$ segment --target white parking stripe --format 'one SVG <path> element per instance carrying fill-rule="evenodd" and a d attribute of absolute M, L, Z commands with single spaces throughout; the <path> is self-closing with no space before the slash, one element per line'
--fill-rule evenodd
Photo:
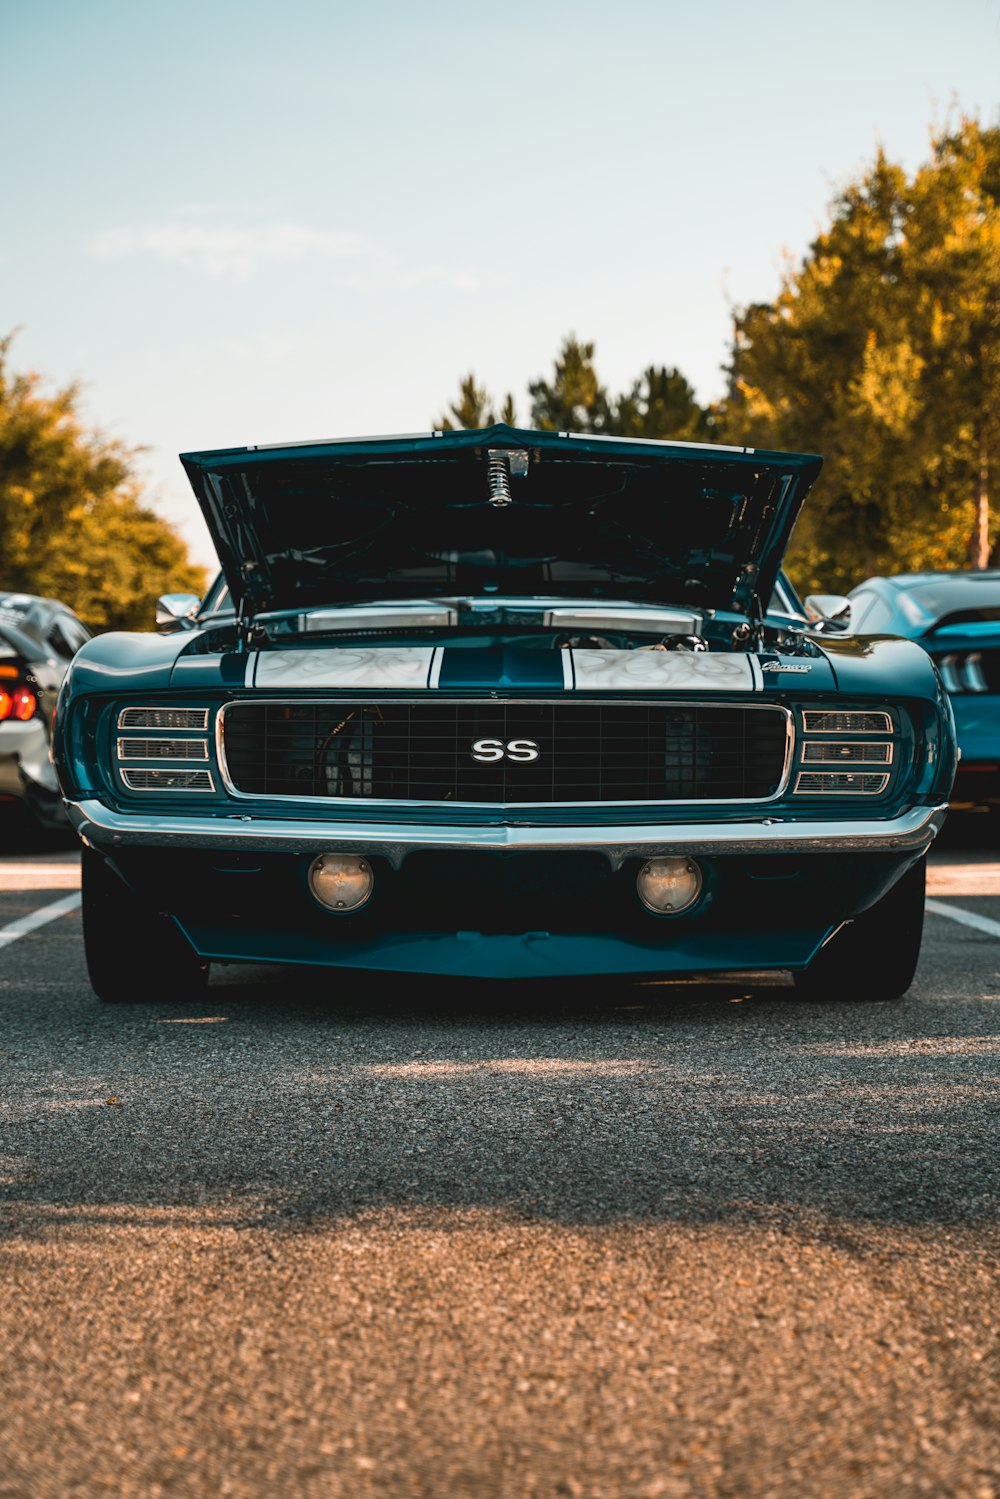
<path fill-rule="evenodd" d="M 72 862 L 23 864 L 0 860 L 0 892 L 22 893 L 31 890 L 79 890 L 81 882 L 81 869 L 79 858 Z"/>
<path fill-rule="evenodd" d="M 1000 922 L 945 904 L 929 898 L 926 902 L 926 910 L 934 914 L 944 916 L 991 936 L 1000 937 Z"/>
<path fill-rule="evenodd" d="M 4 948 L 20 937 L 46 924 L 50 921 L 79 907 L 82 901 L 79 892 L 66 896 L 15 920 L 0 928 L 0 948 Z"/>

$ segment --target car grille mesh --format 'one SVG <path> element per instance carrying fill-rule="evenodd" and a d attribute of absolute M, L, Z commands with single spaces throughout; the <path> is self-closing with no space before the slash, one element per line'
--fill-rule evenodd
<path fill-rule="evenodd" d="M 321 702 L 231 704 L 223 714 L 222 743 L 226 773 L 235 791 L 254 796 L 373 799 L 499 804 L 767 799 L 777 794 L 785 774 L 788 717 L 777 707 L 615 703 Z M 502 747 L 526 739 L 538 747 L 537 760 L 500 759 L 484 764 L 473 758 L 475 742 L 486 738 Z"/>
<path fill-rule="evenodd" d="M 118 725 L 119 729 L 186 730 L 205 730 L 208 722 L 208 710 L 203 708 L 129 707 L 119 712 Z"/>
<path fill-rule="evenodd" d="M 208 748 L 205 740 L 181 739 L 119 738 L 117 752 L 119 760 L 143 760 L 158 759 L 181 760 L 208 760 Z"/>

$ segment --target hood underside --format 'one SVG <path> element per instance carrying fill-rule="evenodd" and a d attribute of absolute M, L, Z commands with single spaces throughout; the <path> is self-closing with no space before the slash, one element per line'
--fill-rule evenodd
<path fill-rule="evenodd" d="M 188 453 L 180 456 L 206 520 L 236 607 L 244 617 L 267 611 L 384 599 L 446 595 L 621 599 L 758 613 L 771 592 L 797 514 L 822 465 L 815 455 L 527 430 L 499 424 L 486 429 Z"/>

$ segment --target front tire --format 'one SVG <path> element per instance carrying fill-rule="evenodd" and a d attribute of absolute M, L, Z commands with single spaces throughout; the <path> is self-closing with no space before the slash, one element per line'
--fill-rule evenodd
<path fill-rule="evenodd" d="M 89 978 L 96 995 L 104 1002 L 156 1001 L 186 999 L 199 995 L 208 981 L 209 964 L 192 949 L 170 918 L 148 910 L 95 850 L 85 847 L 81 850 L 82 908 L 84 947 Z"/>
<path fill-rule="evenodd" d="M 830 939 L 804 971 L 795 975 L 795 987 L 804 997 L 812 999 L 891 1000 L 901 997 L 909 988 L 915 974 L 921 947 L 926 891 L 926 854 L 875 904 Z"/>

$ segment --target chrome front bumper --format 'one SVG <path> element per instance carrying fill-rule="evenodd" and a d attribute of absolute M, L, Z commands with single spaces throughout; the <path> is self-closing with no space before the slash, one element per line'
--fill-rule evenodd
<path fill-rule="evenodd" d="M 131 846 L 282 853 L 361 852 L 383 856 L 396 868 L 415 850 L 537 850 L 602 853 L 616 869 L 631 857 L 652 858 L 680 852 L 708 856 L 853 853 L 923 853 L 943 826 L 948 804 L 917 808 L 887 821 L 785 822 L 773 817 L 735 822 L 636 826 L 472 826 L 375 823 L 326 823 L 236 815 L 218 817 L 179 815 L 121 814 L 94 799 L 67 805 L 72 824 L 87 844 L 107 849 Z"/>

